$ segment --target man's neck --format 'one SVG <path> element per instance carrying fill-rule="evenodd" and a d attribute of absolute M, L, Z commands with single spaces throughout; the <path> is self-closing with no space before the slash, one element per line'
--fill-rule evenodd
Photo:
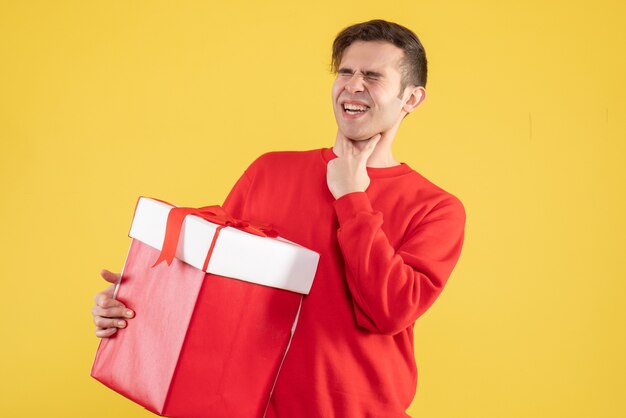
<path fill-rule="evenodd" d="M 391 146 L 394 137 L 383 136 L 376 146 L 376 148 L 368 160 L 366 166 L 372 168 L 383 168 L 396 166 L 401 164 L 394 158 Z M 368 140 L 357 141 L 351 140 L 357 150 L 362 151 L 367 144 Z M 337 143 L 333 146 L 333 152 L 339 157 L 341 157 L 341 150 Z"/>

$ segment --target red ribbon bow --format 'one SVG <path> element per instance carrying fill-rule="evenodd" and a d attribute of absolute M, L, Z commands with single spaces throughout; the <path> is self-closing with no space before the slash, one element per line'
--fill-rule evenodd
<path fill-rule="evenodd" d="M 245 220 L 238 219 L 231 216 L 219 205 L 218 205 L 197 208 L 183 207 L 175 207 L 170 210 L 168 216 L 164 240 L 160 255 L 152 267 L 154 267 L 165 260 L 169 266 L 175 256 L 184 219 L 188 215 L 195 215 L 215 224 L 221 225 L 216 229 L 206 258 L 204 263 L 203 270 L 206 271 L 208 264 L 221 229 L 230 226 L 258 236 L 269 237 L 277 237 L 278 233 L 273 229 L 271 225 L 255 223 Z"/>

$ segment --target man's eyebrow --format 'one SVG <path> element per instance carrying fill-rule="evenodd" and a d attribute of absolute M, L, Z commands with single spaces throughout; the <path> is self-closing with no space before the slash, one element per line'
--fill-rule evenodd
<path fill-rule="evenodd" d="M 368 70 L 363 72 L 363 75 L 367 77 L 375 77 L 382 78 L 383 74 L 379 72 Z M 352 74 L 354 73 L 353 69 L 347 67 L 343 67 L 339 69 L 338 68 L 338 73 L 343 74 Z"/>
<path fill-rule="evenodd" d="M 375 71 L 365 71 L 364 74 L 365 76 L 372 77 L 383 77 L 383 74 Z"/>

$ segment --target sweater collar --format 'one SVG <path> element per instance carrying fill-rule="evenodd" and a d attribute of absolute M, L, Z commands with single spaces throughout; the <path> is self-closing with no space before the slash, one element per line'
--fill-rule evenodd
<path fill-rule="evenodd" d="M 370 178 L 396 177 L 413 171 L 406 163 L 401 162 L 399 165 L 388 167 L 367 167 L 367 172 Z M 322 148 L 321 153 L 323 160 L 327 163 L 338 156 L 334 152 L 332 147 L 328 148 Z"/>

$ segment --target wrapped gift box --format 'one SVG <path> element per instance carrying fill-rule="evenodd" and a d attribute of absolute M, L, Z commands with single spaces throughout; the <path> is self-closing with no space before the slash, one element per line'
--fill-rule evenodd
<path fill-rule="evenodd" d="M 133 239 L 115 295 L 137 314 L 125 328 L 100 342 L 92 370 L 92 376 L 119 393 L 160 415 L 176 417 L 262 417 L 295 328 L 303 295 L 310 291 L 320 254 L 279 237 L 258 236 L 228 225 L 235 225 L 245 230 L 246 222 L 221 222 L 191 209 L 172 211 L 173 206 L 161 201 L 141 197 L 138 202 L 129 235 Z M 171 254 L 166 263 L 161 262 L 167 245 Z M 172 228 L 172 220 L 177 217 L 182 224 Z"/>

